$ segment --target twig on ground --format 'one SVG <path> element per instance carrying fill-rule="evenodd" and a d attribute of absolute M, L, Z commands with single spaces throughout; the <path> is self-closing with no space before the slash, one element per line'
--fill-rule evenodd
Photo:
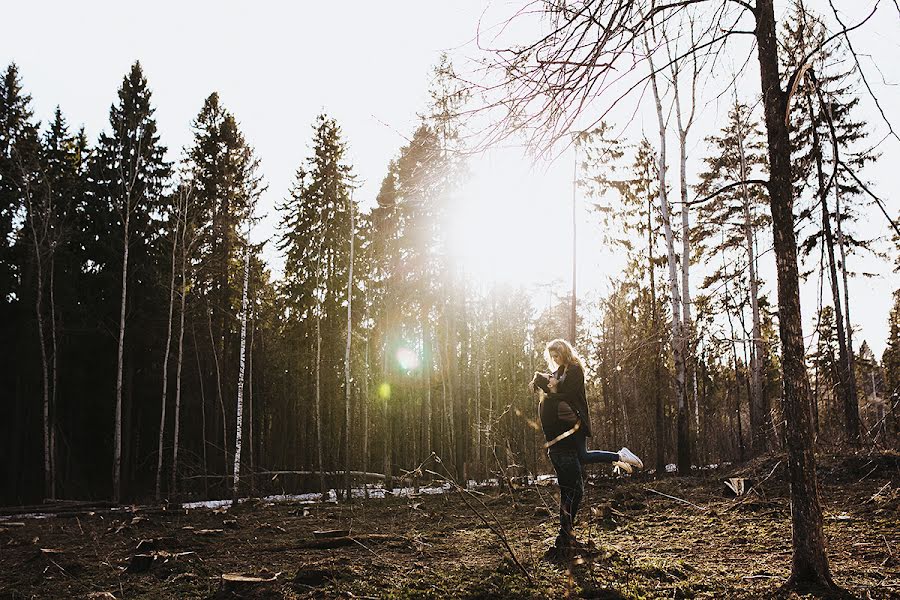
<path fill-rule="evenodd" d="M 864 480 L 877 470 L 878 466 L 877 465 L 874 467 L 860 479 L 858 483 L 862 482 Z"/>
<path fill-rule="evenodd" d="M 867 504 L 869 502 L 875 501 L 876 498 L 887 488 L 891 485 L 890 481 L 883 486 L 874 494 L 867 500 Z"/>
<path fill-rule="evenodd" d="M 707 508 L 700 506 L 683 499 L 660 492 L 652 488 L 646 487 L 644 489 L 650 492 L 678 501 L 696 508 L 703 511 L 707 510 Z"/>

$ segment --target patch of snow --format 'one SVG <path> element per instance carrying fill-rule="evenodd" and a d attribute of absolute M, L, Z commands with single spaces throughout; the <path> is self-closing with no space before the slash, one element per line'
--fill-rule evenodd
<path fill-rule="evenodd" d="M 181 504 L 181 508 L 186 509 L 191 509 L 202 508 L 213 509 L 225 507 L 229 507 L 233 504 L 232 500 L 207 500 L 209 501 L 204 501 L 184 503 Z"/>

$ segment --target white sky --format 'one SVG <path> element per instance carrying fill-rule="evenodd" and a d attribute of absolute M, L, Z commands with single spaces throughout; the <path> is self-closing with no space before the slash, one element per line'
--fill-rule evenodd
<path fill-rule="evenodd" d="M 259 208 L 269 215 L 254 233 L 257 239 L 272 239 L 277 216 L 273 207 L 287 195 L 296 167 L 308 155 L 314 117 L 323 110 L 338 120 L 350 149 L 350 160 L 363 185 L 355 197 L 367 205 L 373 202 L 388 162 L 411 134 L 426 105 L 431 71 L 441 51 L 476 56 L 473 38 L 488 3 L 483 0 L 456 0 L 452 2 L 399 1 L 309 2 L 162 1 L 147 3 L 97 1 L 55 2 L 33 0 L 5 6 L 0 49 L 0 68 L 15 60 L 38 118 L 47 122 L 58 103 L 74 129 L 83 124 L 92 143 L 108 122 L 108 109 L 124 74 L 136 58 L 141 61 L 151 87 L 162 139 L 174 160 L 191 140 L 190 124 L 210 92 L 217 91 L 259 156 L 269 189 Z M 461 206 L 460 216 L 472 243 L 464 253 L 471 260 L 470 274 L 513 282 L 558 280 L 561 291 L 569 286 L 573 154 L 563 150 L 551 164 L 534 165 L 511 148 L 472 160 L 473 183 Z M 871 56 L 869 74 L 889 116 L 900 125 L 900 69 L 896 60 L 900 46 L 900 19 L 889 2 L 873 23 L 852 37 L 859 53 Z M 876 277 L 851 283 L 853 320 L 861 329 L 855 344 L 866 338 L 878 357 L 884 348 L 891 292 L 900 282 L 888 264 L 868 259 L 850 266 L 877 273 Z M 579 289 L 605 289 L 622 261 L 600 246 L 598 228 L 585 216 L 579 220 Z M 900 144 L 893 139 L 881 145 L 882 160 L 866 174 L 896 216 L 900 184 L 894 172 L 900 161 Z M 723 117 L 727 109 L 705 103 L 692 149 L 697 159 L 706 151 L 702 140 Z M 627 135 L 636 140 L 642 126 L 653 140 L 655 113 L 639 112 Z M 805 333 L 811 333 L 810 319 L 816 307 L 814 284 L 803 288 Z M 888 235 L 887 221 L 873 209 L 864 225 L 871 235 Z M 494 2 L 485 16 L 484 27 L 522 3 Z M 872 124 L 873 138 L 881 139 L 886 129 L 868 101 L 862 115 Z M 851 23 L 864 3 L 837 0 Z M 758 93 L 754 54 L 747 77 L 747 95 Z M 283 263 L 271 243 L 266 255 L 276 274 Z M 772 284 L 767 287 L 774 298 L 774 272 L 762 270 Z M 815 8 L 828 10 L 827 1 L 809 2 Z M 548 243 L 549 235 L 562 235 L 561 242 Z M 538 303 L 549 301 L 549 292 L 544 292 Z"/>

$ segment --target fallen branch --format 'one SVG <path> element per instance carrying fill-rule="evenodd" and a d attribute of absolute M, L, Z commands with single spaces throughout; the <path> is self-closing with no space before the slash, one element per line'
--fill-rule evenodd
<path fill-rule="evenodd" d="M 700 506 L 683 499 L 663 493 L 651 488 L 647 487 L 646 486 L 645 490 L 649 491 L 667 498 L 675 500 L 691 506 L 703 511 L 708 510 L 705 508 Z"/>
<path fill-rule="evenodd" d="M 299 543 L 292 548 L 313 549 L 329 549 L 354 545 L 355 544 L 362 546 L 371 552 L 371 550 L 361 542 L 402 542 L 410 545 L 410 540 L 402 536 L 387 534 L 361 534 L 363 535 L 343 536 L 319 538 Z"/>

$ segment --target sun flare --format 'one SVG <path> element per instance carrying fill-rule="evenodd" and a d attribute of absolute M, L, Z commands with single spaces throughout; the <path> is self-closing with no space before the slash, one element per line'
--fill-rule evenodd
<path fill-rule="evenodd" d="M 524 161 L 512 161 L 493 158 L 474 165 L 472 177 L 462 190 L 459 201 L 455 204 L 451 222 L 450 251 L 466 278 L 484 285 L 503 284 L 526 287 L 551 280 L 565 273 L 565 269 L 557 273 L 554 249 L 548 247 L 548 241 L 559 235 L 568 236 L 571 230 L 564 215 L 554 210 L 550 181 L 535 175 Z"/>

